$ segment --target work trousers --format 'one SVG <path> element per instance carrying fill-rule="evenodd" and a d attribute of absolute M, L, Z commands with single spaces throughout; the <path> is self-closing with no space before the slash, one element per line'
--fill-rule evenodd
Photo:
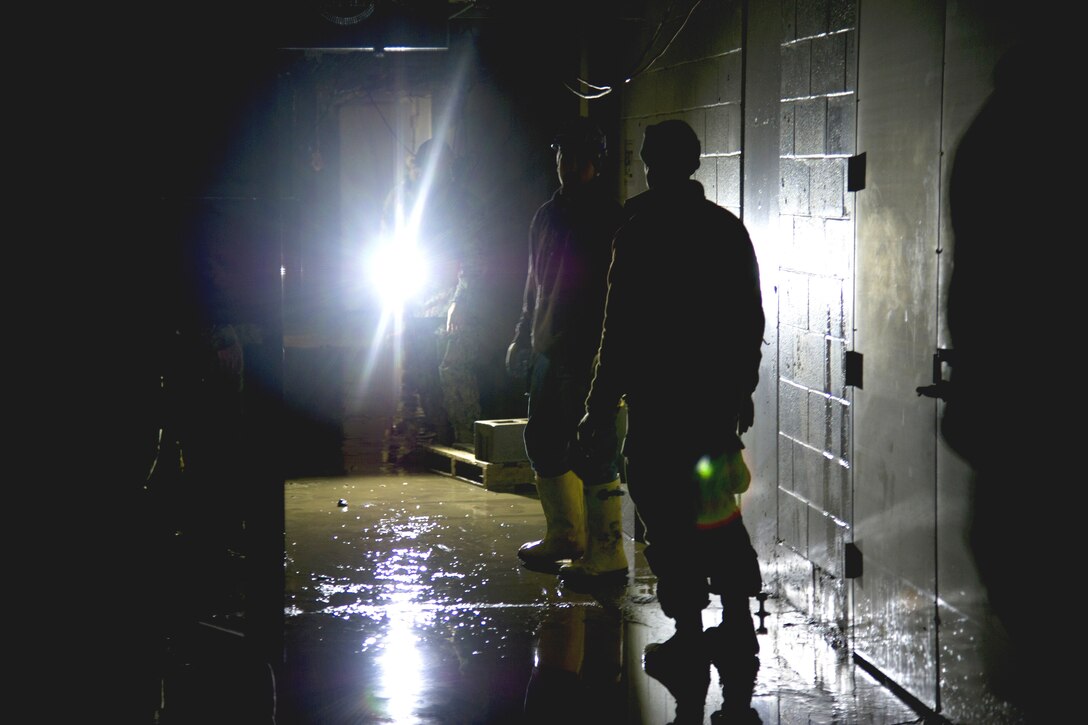
<path fill-rule="evenodd" d="M 524 433 L 526 453 L 535 472 L 542 477 L 556 477 L 571 470 L 588 486 L 614 482 L 618 477 L 618 441 L 614 439 L 599 446 L 592 455 L 577 445 L 576 430 L 585 412 L 585 402 L 591 380 L 592 368 L 591 361 L 581 356 L 573 361 L 564 357 L 537 354 L 532 364 L 527 424 Z"/>

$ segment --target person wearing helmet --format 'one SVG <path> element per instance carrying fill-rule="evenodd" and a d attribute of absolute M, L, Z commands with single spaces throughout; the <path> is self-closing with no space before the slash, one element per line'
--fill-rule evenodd
<path fill-rule="evenodd" d="M 605 444 L 596 458 L 586 458 L 576 443 L 576 429 L 582 413 L 600 337 L 612 236 L 622 220 L 622 207 L 598 178 L 607 152 L 606 136 L 587 118 L 576 118 L 558 132 L 552 142 L 560 188 L 536 211 L 530 225 L 528 270 L 524 289 L 522 310 L 507 356 L 508 373 L 528 383 L 529 395 L 524 441 L 547 524 L 543 539 L 524 544 L 517 553 L 527 567 L 556 573 L 565 560 L 578 561 L 579 573 L 626 580 L 629 565 L 622 544 L 620 509 L 621 483 L 618 477 L 618 448 L 615 438 L 610 452 Z M 618 409 L 613 410 L 611 419 L 614 431 Z"/>
<path fill-rule="evenodd" d="M 688 689 L 701 687 L 705 699 L 711 660 L 717 666 L 725 695 L 723 710 L 747 722 L 759 648 L 748 603 L 763 588 L 759 564 L 740 512 L 739 495 L 749 487 L 750 474 L 741 455 L 743 434 L 754 422 L 752 395 L 757 383 L 765 321 L 756 255 L 747 230 L 734 214 L 706 199 L 702 184 L 690 178 L 700 165 L 701 143 L 689 125 L 676 119 L 646 127 L 641 153 L 649 189 L 627 201 L 628 222 L 615 234 L 602 335 L 594 375 L 577 437 L 586 448 L 612 449 L 612 417 L 618 401 L 625 399 L 629 423 L 622 445 L 628 487 L 644 529 L 646 559 L 657 579 L 657 595 L 663 613 L 674 620 L 677 633 L 668 641 L 646 648 L 645 671 L 665 683 L 680 701 L 704 701 L 682 696 Z M 714 593 L 722 599 L 722 623 L 704 632 L 702 615 Z"/>
<path fill-rule="evenodd" d="M 395 428 L 403 439 L 398 446 L 402 459 L 414 453 L 417 444 L 428 440 L 469 450 L 473 447 L 474 423 L 482 415 L 478 375 L 483 322 L 482 251 L 479 235 L 480 203 L 456 178 L 454 150 L 438 137 L 422 142 L 414 155 L 407 158 L 408 174 L 405 183 L 391 192 L 383 209 L 383 227 L 389 234 L 404 226 L 410 218 L 418 213 L 418 242 L 430 270 L 425 289 L 406 306 L 402 406 Z"/>

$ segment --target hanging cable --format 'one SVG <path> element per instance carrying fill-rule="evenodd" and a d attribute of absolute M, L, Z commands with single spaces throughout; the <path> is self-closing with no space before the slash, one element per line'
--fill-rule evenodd
<path fill-rule="evenodd" d="M 580 78 L 575 79 L 580 83 L 596 92 L 592 94 L 587 94 L 572 88 L 570 84 L 564 83 L 564 86 L 573 93 L 581 98 L 589 100 L 597 99 L 609 94 L 612 90 L 612 86 L 598 86 L 590 83 Z"/>
<path fill-rule="evenodd" d="M 688 23 L 696 8 L 701 4 L 702 0 L 695 0 L 685 17 L 683 22 L 669 40 L 665 47 L 643 68 L 632 73 L 624 82 L 628 83 L 636 77 L 647 71 L 651 67 L 668 51 Z"/>
<path fill-rule="evenodd" d="M 689 22 L 697 7 L 701 4 L 703 0 L 694 0 L 684 17 L 683 21 L 669 39 L 664 48 L 643 66 L 642 63 L 656 44 L 668 19 L 660 21 L 657 25 L 650 40 L 635 66 L 635 70 L 622 80 L 624 84 L 629 83 L 635 78 L 649 70 L 671 47 Z M 581 85 L 593 92 L 583 92 L 573 87 L 568 83 L 564 83 L 565 87 L 577 97 L 587 100 L 598 99 L 611 93 L 614 88 L 610 85 L 596 85 L 579 77 L 574 79 Z M 666 10 L 666 15 L 670 14 L 671 8 Z"/>

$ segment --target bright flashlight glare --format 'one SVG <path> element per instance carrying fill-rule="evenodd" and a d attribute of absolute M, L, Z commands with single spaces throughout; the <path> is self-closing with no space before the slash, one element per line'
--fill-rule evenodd
<path fill-rule="evenodd" d="M 399 236 L 379 242 L 374 252 L 369 266 L 371 281 L 385 308 L 390 309 L 401 309 L 406 302 L 423 289 L 427 274 L 426 259 L 412 238 L 405 236 Z"/>

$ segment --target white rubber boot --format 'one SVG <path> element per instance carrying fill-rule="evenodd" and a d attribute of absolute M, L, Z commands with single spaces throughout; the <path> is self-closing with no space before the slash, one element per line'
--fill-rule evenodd
<path fill-rule="evenodd" d="M 628 562 L 624 546 L 622 526 L 622 498 L 625 494 L 621 483 L 618 479 L 608 484 L 585 487 L 586 549 L 582 557 L 560 567 L 559 574 L 562 579 L 625 579 L 628 573 Z"/>
<path fill-rule="evenodd" d="M 585 507 L 582 480 L 575 474 L 569 471 L 558 477 L 537 477 L 536 484 L 546 522 L 546 531 L 543 539 L 525 544 L 518 550 L 518 556 L 528 566 L 557 572 L 561 561 L 576 559 L 584 554 L 586 543 Z"/>

